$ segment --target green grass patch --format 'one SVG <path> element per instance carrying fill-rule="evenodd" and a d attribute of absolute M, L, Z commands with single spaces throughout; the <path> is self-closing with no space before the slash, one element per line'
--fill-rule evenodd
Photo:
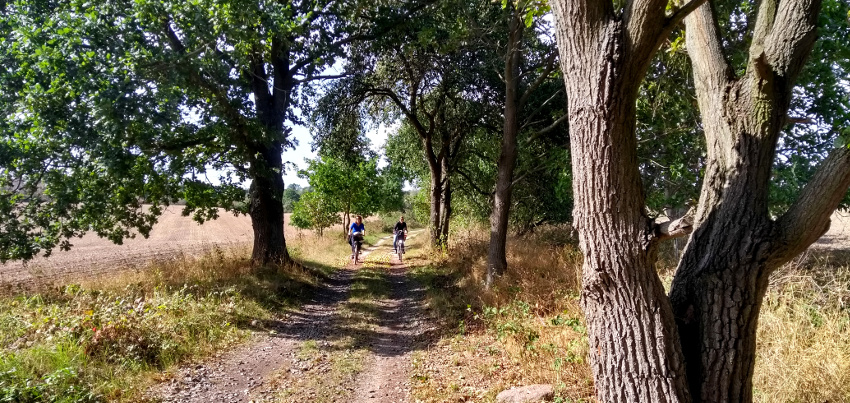
<path fill-rule="evenodd" d="M 274 318 L 281 309 L 297 304 L 312 292 L 322 274 L 298 267 L 251 269 L 248 253 L 217 250 L 205 256 L 158 265 L 142 272 L 125 274 L 88 284 L 74 284 L 23 295 L 0 297 L 0 401 L 19 402 L 90 402 L 139 400 L 142 392 L 151 384 L 153 375 L 179 363 L 204 356 L 244 340 L 251 335 L 253 326 Z"/>

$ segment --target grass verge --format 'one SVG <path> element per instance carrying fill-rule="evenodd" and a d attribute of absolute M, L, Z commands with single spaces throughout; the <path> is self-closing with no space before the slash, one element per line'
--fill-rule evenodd
<path fill-rule="evenodd" d="M 508 246 L 509 272 L 490 291 L 483 288 L 488 234 L 485 229 L 459 231 L 452 241 L 451 254 L 427 253 L 414 263 L 413 275 L 429 288 L 429 308 L 442 325 L 443 335 L 428 351 L 417 353 L 414 358 L 414 398 L 426 402 L 461 401 L 493 401 L 497 393 L 512 386 L 546 383 L 556 386 L 555 402 L 594 401 L 592 376 L 587 360 L 587 338 L 583 314 L 578 302 L 581 255 L 577 248 L 564 241 L 558 233 L 568 232 L 553 228 L 519 239 L 512 239 Z M 782 268 L 773 277 L 761 311 L 754 382 L 754 401 L 759 402 L 801 402 L 850 401 L 850 253 L 812 251 Z M 667 265 L 659 270 L 668 285 L 674 269 L 667 258 Z"/>
<path fill-rule="evenodd" d="M 200 358 L 248 339 L 253 331 L 252 325 L 273 318 L 286 308 L 299 304 L 335 268 L 334 263 L 347 254 L 347 244 L 331 239 L 314 239 L 290 242 L 291 253 L 310 268 L 294 267 L 252 269 L 250 263 L 250 251 L 248 247 L 218 248 L 203 256 L 180 256 L 166 262 L 159 262 L 144 270 L 123 273 L 77 284 L 48 287 L 39 291 L 0 297 L 0 401 L 29 402 L 73 402 L 134 401 L 143 399 L 142 393 L 153 381 L 155 375 L 179 363 Z"/>

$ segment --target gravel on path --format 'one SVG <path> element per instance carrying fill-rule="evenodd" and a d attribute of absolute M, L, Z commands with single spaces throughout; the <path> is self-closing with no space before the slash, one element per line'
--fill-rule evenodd
<path fill-rule="evenodd" d="M 153 388 L 148 393 L 150 397 L 163 402 L 211 403 L 218 402 L 276 401 L 276 393 L 273 376 L 285 370 L 311 376 L 321 376 L 308 368 L 301 368 L 304 363 L 297 354 L 304 341 L 315 340 L 320 348 L 329 346 L 336 333 L 344 330 L 337 327 L 340 306 L 348 300 L 350 287 L 358 267 L 349 266 L 335 273 L 309 303 L 296 310 L 288 313 L 278 321 L 263 324 L 268 332 L 258 332 L 251 342 L 217 356 L 205 362 L 181 368 L 172 379 Z M 422 345 L 425 323 L 421 305 L 424 298 L 424 290 L 408 279 L 405 266 L 394 255 L 389 265 L 387 278 L 390 283 L 390 298 L 375 302 L 378 310 L 369 339 L 365 341 L 368 352 L 361 371 L 355 380 L 353 395 L 344 400 L 358 402 L 402 402 L 410 400 L 410 353 Z M 364 250 L 364 256 L 382 251 L 386 238 L 378 242 L 375 247 Z"/>

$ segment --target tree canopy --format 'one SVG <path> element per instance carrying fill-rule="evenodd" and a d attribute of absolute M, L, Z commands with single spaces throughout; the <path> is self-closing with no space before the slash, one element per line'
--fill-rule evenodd
<path fill-rule="evenodd" d="M 30 258 L 41 252 L 48 253 L 57 243 L 69 248 L 68 239 L 92 230 L 117 242 L 137 232 L 146 236 L 164 206 L 182 198 L 187 202 L 183 212 L 201 221 L 215 217 L 219 208 L 252 215 L 255 233 L 254 260 L 259 263 L 288 260 L 282 228 L 282 151 L 290 146 L 290 125 L 302 122 L 294 108 L 309 109 L 310 82 L 331 78 L 323 74 L 353 45 L 380 37 L 409 19 L 422 5 L 405 2 L 370 3 L 329 1 L 303 2 L 197 0 L 193 1 L 162 1 L 58 2 L 21 0 L 4 4 L 0 26 L 0 86 L 4 88 L 0 104 L 0 152 L 1 226 L 0 259 Z M 247 205 L 242 184 L 251 183 Z M 207 178 L 213 172 L 225 172 L 214 178 Z"/>

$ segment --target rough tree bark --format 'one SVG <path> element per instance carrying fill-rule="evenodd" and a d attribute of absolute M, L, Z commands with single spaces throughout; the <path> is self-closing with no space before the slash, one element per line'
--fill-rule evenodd
<path fill-rule="evenodd" d="M 251 139 L 245 136 L 249 153 L 250 166 L 249 170 L 253 181 L 249 192 L 250 204 L 249 208 L 254 234 L 252 261 L 255 265 L 280 264 L 293 264 L 286 247 L 284 232 L 283 194 L 285 187 L 282 177 L 283 169 L 282 151 L 288 131 L 284 126 L 286 112 L 290 105 L 290 95 L 295 85 L 294 71 L 290 69 L 290 55 L 287 47 L 288 39 L 276 37 L 273 40 L 271 60 L 272 73 L 267 72 L 264 57 L 260 52 L 256 52 L 251 59 L 251 71 L 243 73 L 250 81 L 257 115 L 263 127 L 265 136 L 260 139 Z M 272 79 L 275 84 L 270 90 L 269 83 Z"/>
<path fill-rule="evenodd" d="M 741 77 L 735 77 L 723 53 L 716 22 L 709 4 L 704 5 L 686 18 L 688 52 L 693 62 L 696 90 L 708 147 L 707 167 L 694 223 L 694 231 L 680 262 L 670 295 L 676 317 L 692 395 L 695 401 L 718 402 L 752 402 L 752 386 L 758 318 L 770 273 L 804 250 L 827 230 L 830 216 L 850 187 L 850 152 L 846 147 L 834 151 L 822 164 L 818 172 L 789 211 L 775 221 L 768 214 L 768 196 L 771 171 L 781 130 L 786 124 L 795 81 L 815 41 L 820 0 L 785 1 L 763 0 L 760 4 L 746 71 Z"/>
<path fill-rule="evenodd" d="M 517 158 L 517 138 L 519 130 L 519 96 L 520 66 L 522 54 L 519 47 L 523 34 L 524 25 L 515 11 L 510 14 L 508 41 L 504 75 L 506 94 L 504 109 L 503 133 L 501 151 L 497 165 L 498 171 L 493 198 L 493 207 L 490 218 L 490 240 L 487 261 L 487 272 L 486 283 L 488 287 L 493 283 L 495 277 L 502 275 L 507 268 L 506 251 L 506 245 L 509 217 L 511 204 L 513 179 Z"/>
<path fill-rule="evenodd" d="M 654 53 L 672 29 L 696 5 L 693 1 L 669 15 L 665 13 L 668 0 L 636 0 L 628 2 L 622 12 L 615 11 L 612 1 L 584 0 L 552 2 L 562 70 L 567 90 L 574 182 L 575 211 L 574 217 L 584 258 L 581 302 L 587 318 L 591 365 L 593 370 L 598 398 L 605 402 L 686 402 L 690 400 L 684 365 L 672 309 L 655 269 L 658 228 L 647 215 L 636 155 L 635 112 L 638 89 Z"/>
<path fill-rule="evenodd" d="M 283 223 L 284 217 L 282 198 L 285 187 L 279 170 L 275 171 L 274 166 L 282 167 L 282 148 L 279 143 L 267 148 L 257 154 L 263 158 L 253 162 L 251 168 L 253 180 L 249 192 L 249 214 L 251 218 L 254 237 L 252 256 L 252 260 L 256 265 L 279 264 L 287 264 L 292 262 L 286 248 Z"/>

